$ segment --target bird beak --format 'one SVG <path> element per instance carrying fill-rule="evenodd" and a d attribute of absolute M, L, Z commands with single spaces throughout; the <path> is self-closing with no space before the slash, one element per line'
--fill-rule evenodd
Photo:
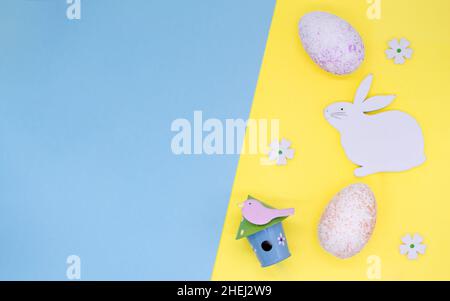
<path fill-rule="evenodd" d="M 243 208 L 244 207 L 244 203 L 242 202 L 238 204 L 238 206 L 239 208 Z"/>

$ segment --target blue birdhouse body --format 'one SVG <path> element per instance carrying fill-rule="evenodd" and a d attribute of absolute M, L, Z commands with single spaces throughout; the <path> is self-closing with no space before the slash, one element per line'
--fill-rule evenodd
<path fill-rule="evenodd" d="M 262 267 L 266 267 L 277 263 L 287 258 L 291 255 L 289 251 L 287 242 L 281 221 L 267 228 L 247 237 L 257 257 L 260 262 Z"/>
<path fill-rule="evenodd" d="M 291 256 L 284 231 L 282 226 L 282 222 L 289 215 L 277 214 L 281 212 L 288 212 L 290 216 L 293 212 L 293 208 L 286 211 L 276 209 L 268 205 L 249 196 L 249 198 L 245 203 L 250 206 L 255 206 L 256 202 L 266 208 L 275 210 L 276 215 L 271 219 L 264 219 L 265 224 L 260 223 L 260 215 L 258 216 L 247 215 L 248 219 L 243 218 L 239 227 L 236 239 L 247 238 L 262 267 L 266 267 L 277 263 Z M 260 210 L 263 207 L 259 207 Z M 251 210 L 250 213 L 254 213 Z"/>

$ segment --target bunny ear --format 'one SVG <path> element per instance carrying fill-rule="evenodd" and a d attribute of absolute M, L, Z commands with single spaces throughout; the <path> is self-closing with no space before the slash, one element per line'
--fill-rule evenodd
<path fill-rule="evenodd" d="M 387 95 L 385 96 L 375 96 L 370 98 L 363 102 L 362 107 L 362 111 L 365 112 L 369 112 L 378 110 L 383 108 L 387 106 L 395 99 L 395 95 Z"/>
<path fill-rule="evenodd" d="M 372 83 L 373 77 L 372 73 L 371 75 L 370 73 L 361 83 L 358 88 L 354 98 L 354 104 L 358 104 L 359 105 L 363 103 L 366 98 L 368 94 Z"/>

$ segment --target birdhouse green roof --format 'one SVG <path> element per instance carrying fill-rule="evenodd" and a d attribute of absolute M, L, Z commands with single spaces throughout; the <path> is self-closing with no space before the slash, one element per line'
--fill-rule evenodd
<path fill-rule="evenodd" d="M 253 224 L 248 221 L 244 218 L 242 218 L 237 234 L 236 239 L 246 238 L 247 237 L 272 226 L 283 221 L 283 220 L 287 218 L 287 216 L 282 216 L 284 217 L 279 217 L 274 219 L 268 223 L 264 225 L 259 225 Z M 260 202 L 265 206 L 268 208 L 275 209 L 274 207 L 270 206 L 259 200 L 258 201 Z M 248 199 L 253 199 L 258 200 L 250 195 L 249 194 Z"/>

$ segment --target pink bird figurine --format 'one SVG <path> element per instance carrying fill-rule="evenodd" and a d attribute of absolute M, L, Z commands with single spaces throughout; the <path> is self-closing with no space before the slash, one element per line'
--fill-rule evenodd
<path fill-rule="evenodd" d="M 242 210 L 242 214 L 245 219 L 253 224 L 260 225 L 264 225 L 276 218 L 281 217 L 289 216 L 294 214 L 294 208 L 284 209 L 273 209 L 265 207 L 262 203 L 254 199 L 249 199 L 241 204 Z"/>

